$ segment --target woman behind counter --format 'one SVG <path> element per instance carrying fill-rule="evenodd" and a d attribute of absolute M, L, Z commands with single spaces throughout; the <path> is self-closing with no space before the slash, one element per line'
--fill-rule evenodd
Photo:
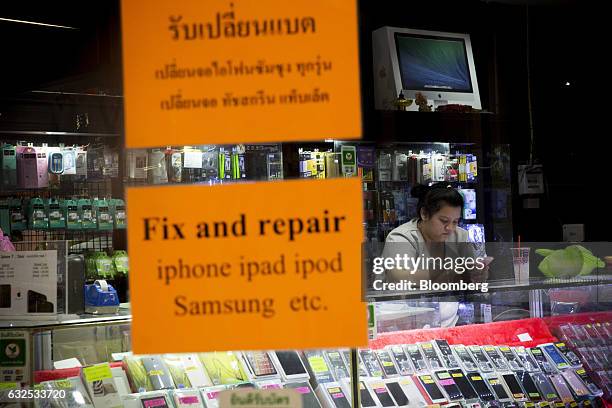
<path fill-rule="evenodd" d="M 446 183 L 437 183 L 431 186 L 417 185 L 411 191 L 412 196 L 418 198 L 417 217 L 391 231 L 386 239 L 384 257 L 392 257 L 396 254 L 405 255 L 411 258 L 416 258 L 422 255 L 426 258 L 467 257 L 476 258 L 485 254 L 477 254 L 476 247 L 468 243 L 468 231 L 458 226 L 464 202 L 463 198 L 459 192 Z M 398 270 L 390 270 L 386 272 L 386 280 L 389 282 L 430 280 L 434 282 L 456 282 L 460 280 L 467 282 L 482 282 L 486 281 L 488 266 L 482 269 L 460 274 L 452 270 L 427 269 L 420 269 L 416 271 Z M 440 302 L 442 326 L 453 326 L 457 320 L 458 303 L 451 301 Z M 487 258 L 485 264 L 489 263 L 493 258 Z"/>

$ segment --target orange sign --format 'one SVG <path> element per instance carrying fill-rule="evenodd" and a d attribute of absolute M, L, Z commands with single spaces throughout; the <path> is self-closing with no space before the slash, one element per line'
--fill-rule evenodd
<path fill-rule="evenodd" d="M 122 23 L 126 143 L 128 148 L 216 143 L 264 142 L 334 138 L 350 139 L 361 137 L 361 119 L 356 0 L 294 0 L 290 1 L 266 0 L 155 0 L 145 3 L 135 0 L 122 0 Z"/>
<path fill-rule="evenodd" d="M 139 354 L 181 352 L 307 348 L 358 347 L 367 344 L 366 309 L 361 297 L 362 193 L 359 178 L 346 179 L 308 180 L 212 186 L 177 186 L 129 188 L 127 194 L 131 302 L 133 316 L 132 331 L 134 352 Z"/>

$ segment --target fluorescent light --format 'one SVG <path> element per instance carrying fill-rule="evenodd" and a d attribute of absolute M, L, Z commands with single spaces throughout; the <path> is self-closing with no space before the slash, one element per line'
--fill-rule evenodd
<path fill-rule="evenodd" d="M 4 18 L 0 18 L 0 21 L 4 21 L 9 22 L 26 24 L 50 27 L 56 28 L 71 29 L 75 30 L 79 28 L 66 26 L 36 22 L 24 20 L 12 19 Z"/>

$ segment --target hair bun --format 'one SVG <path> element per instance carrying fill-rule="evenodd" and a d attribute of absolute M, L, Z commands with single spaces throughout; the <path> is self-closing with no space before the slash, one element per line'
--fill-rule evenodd
<path fill-rule="evenodd" d="M 415 184 L 412 189 L 410 193 L 412 197 L 418 198 L 419 200 L 423 200 L 425 196 L 430 189 L 431 188 L 426 185 L 420 184 Z"/>

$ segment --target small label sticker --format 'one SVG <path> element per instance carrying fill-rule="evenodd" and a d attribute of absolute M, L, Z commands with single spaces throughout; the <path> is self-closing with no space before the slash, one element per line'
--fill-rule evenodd
<path fill-rule="evenodd" d="M 533 340 L 529 333 L 521 333 L 517 336 L 521 342 L 526 342 L 533 341 Z"/>

